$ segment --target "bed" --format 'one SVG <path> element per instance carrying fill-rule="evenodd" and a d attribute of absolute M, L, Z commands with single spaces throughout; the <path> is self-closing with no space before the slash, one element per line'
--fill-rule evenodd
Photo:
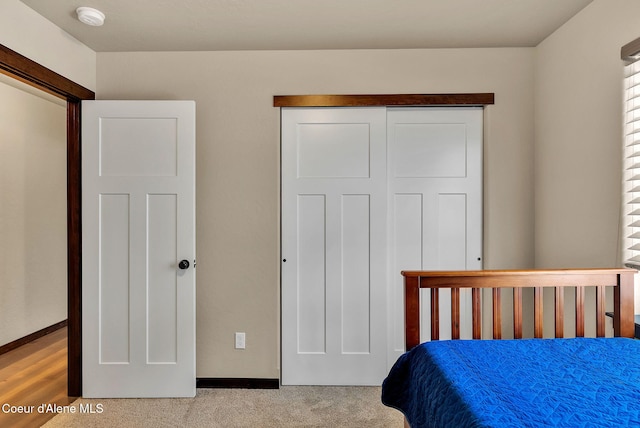
<path fill-rule="evenodd" d="M 400 357 L 383 383 L 382 402 L 399 410 L 405 415 L 406 425 L 412 428 L 441 427 L 635 426 L 640 424 L 640 340 L 634 340 L 634 303 L 633 288 L 635 269 L 576 269 L 572 270 L 524 270 L 432 272 L 404 271 L 405 299 L 405 340 L 407 352 Z M 489 333 L 489 338 L 501 339 L 503 325 L 501 301 L 504 289 L 513 289 L 513 340 L 455 340 L 460 338 L 460 294 L 463 289 L 471 289 L 472 339 L 480 339 Z M 451 289 L 451 340 L 439 341 L 440 325 L 439 293 L 441 289 Z M 430 341 L 420 344 L 420 288 L 430 289 Z M 554 288 L 553 318 L 555 338 L 543 339 L 543 289 Z M 575 294 L 575 338 L 564 338 L 565 287 Z M 533 288 L 533 338 L 523 339 L 523 289 Z M 595 337 L 585 337 L 585 291 L 593 287 L 595 294 L 595 308 L 588 308 L 595 318 Z M 605 337 L 607 294 L 613 294 L 613 337 Z M 482 327 L 482 293 L 490 295 L 491 326 Z M 614 293 L 605 292 L 610 286 Z"/>

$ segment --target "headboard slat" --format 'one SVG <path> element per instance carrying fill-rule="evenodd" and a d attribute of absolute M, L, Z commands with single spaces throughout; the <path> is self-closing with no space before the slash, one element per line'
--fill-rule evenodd
<path fill-rule="evenodd" d="M 473 339 L 481 339 L 482 330 L 481 325 L 481 289 L 477 288 L 473 288 L 472 291 L 472 335 Z"/>
<path fill-rule="evenodd" d="M 605 286 L 597 286 L 596 289 L 596 337 L 605 337 Z"/>
<path fill-rule="evenodd" d="M 513 305 L 514 317 L 513 315 L 514 323 L 514 338 L 519 339 L 523 337 L 522 330 L 522 288 L 514 288 L 513 293 Z"/>
<path fill-rule="evenodd" d="M 575 296 L 576 314 L 576 337 L 584 337 L 584 287 L 578 286 L 575 291 L 576 297 Z"/>
<path fill-rule="evenodd" d="M 451 323 L 452 339 L 460 339 L 460 288 L 451 288 Z"/>
<path fill-rule="evenodd" d="M 431 289 L 431 340 L 439 340 L 439 289 Z"/>
<path fill-rule="evenodd" d="M 534 287 L 534 338 L 543 338 L 543 291 L 542 287 Z"/>
<path fill-rule="evenodd" d="M 555 337 L 560 338 L 564 337 L 564 287 L 556 287 L 555 290 Z"/>
<path fill-rule="evenodd" d="M 493 291 L 493 339 L 501 339 L 501 288 L 494 288 Z"/>

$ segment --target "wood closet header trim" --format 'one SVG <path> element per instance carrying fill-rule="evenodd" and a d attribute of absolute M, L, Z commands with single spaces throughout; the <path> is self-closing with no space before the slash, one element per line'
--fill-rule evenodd
<path fill-rule="evenodd" d="M 494 105 L 495 93 L 461 93 L 459 94 L 394 94 L 360 95 L 275 95 L 273 103 L 273 107 L 354 107 L 377 106 L 438 106 L 453 105 L 476 106 Z"/>

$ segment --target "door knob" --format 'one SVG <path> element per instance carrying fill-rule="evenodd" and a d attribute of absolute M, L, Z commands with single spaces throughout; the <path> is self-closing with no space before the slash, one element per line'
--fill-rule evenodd
<path fill-rule="evenodd" d="M 181 260 L 178 265 L 179 269 L 183 270 L 187 269 L 190 265 L 189 261 L 187 260 Z"/>

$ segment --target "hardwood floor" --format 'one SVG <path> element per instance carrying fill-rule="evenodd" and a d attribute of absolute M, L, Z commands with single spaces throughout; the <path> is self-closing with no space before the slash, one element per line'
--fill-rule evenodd
<path fill-rule="evenodd" d="M 53 404 L 64 406 L 73 402 L 75 397 L 67 397 L 67 328 L 62 328 L 54 332 L 6 353 L 0 356 L 0 407 L 0 427 L 39 427 L 55 416 L 54 412 L 38 412 L 38 406 Z M 9 406 L 21 406 L 30 413 L 18 413 L 17 409 L 13 409 Z"/>

